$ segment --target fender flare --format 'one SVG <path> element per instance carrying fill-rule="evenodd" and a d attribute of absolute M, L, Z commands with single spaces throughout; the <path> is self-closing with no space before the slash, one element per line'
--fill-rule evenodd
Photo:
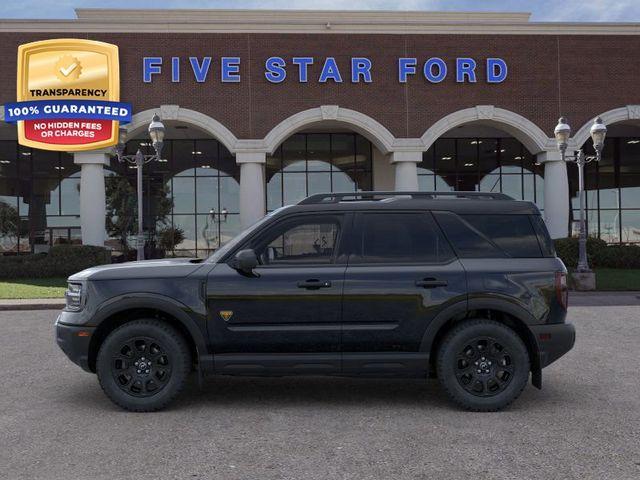
<path fill-rule="evenodd" d="M 208 344 L 206 338 L 206 316 L 195 312 L 191 308 L 176 300 L 166 296 L 153 293 L 142 292 L 138 293 L 129 293 L 110 298 L 98 306 L 92 320 L 98 329 L 103 320 L 116 314 L 133 309 L 141 308 L 157 310 L 172 316 L 185 328 L 190 335 L 196 347 L 199 356 L 201 357 L 208 353 Z M 198 322 L 194 316 L 199 317 L 202 321 L 202 325 L 198 325 Z"/>
<path fill-rule="evenodd" d="M 527 326 L 538 323 L 536 319 L 524 308 L 508 297 L 496 296 L 487 297 L 471 298 L 466 301 L 458 302 L 446 308 L 437 315 L 429 324 L 426 329 L 420 344 L 420 351 L 430 354 L 434 341 L 439 330 L 452 318 L 458 315 L 465 314 L 470 311 L 484 309 L 497 310 L 508 314 L 520 321 L 527 329 L 530 343 L 532 343 L 534 356 L 531 367 L 533 373 L 534 385 L 538 386 L 541 368 L 539 358 L 540 347 L 538 341 Z"/>

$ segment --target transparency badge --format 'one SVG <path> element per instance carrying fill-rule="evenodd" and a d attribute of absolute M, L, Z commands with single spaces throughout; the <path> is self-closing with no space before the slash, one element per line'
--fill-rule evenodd
<path fill-rule="evenodd" d="M 120 101 L 119 67 L 118 46 L 97 41 L 78 39 L 53 39 L 20 45 L 18 51 L 17 86 L 17 102 L 5 104 L 5 121 L 17 123 L 19 144 L 46 150 L 71 151 L 82 151 L 108 147 L 117 144 L 119 124 L 131 122 L 131 105 Z"/>

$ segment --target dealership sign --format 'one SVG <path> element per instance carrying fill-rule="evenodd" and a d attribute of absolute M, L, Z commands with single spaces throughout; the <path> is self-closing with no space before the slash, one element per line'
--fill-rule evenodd
<path fill-rule="evenodd" d="M 57 39 L 34 42 L 22 45 L 18 48 L 17 102 L 5 104 L 5 121 L 18 124 L 18 140 L 21 145 L 48 150 L 79 151 L 108 147 L 117 144 L 119 124 L 131 121 L 131 105 L 119 101 L 120 94 L 118 49 L 116 45 L 95 41 L 76 39 Z"/>
<path fill-rule="evenodd" d="M 281 83 L 289 78 L 300 83 L 316 82 L 321 83 L 333 82 L 370 83 L 374 81 L 375 66 L 369 57 L 349 57 L 347 68 L 339 66 L 335 57 L 316 58 L 312 57 L 291 57 L 271 56 L 264 60 L 264 78 L 271 83 Z M 488 58 L 479 60 L 469 57 L 459 57 L 448 61 L 439 57 L 432 57 L 421 59 L 414 57 L 399 57 L 397 61 L 397 79 L 399 83 L 407 83 L 411 78 L 421 77 L 429 83 L 436 84 L 453 77 L 457 83 L 475 83 L 480 80 L 489 83 L 502 83 L 507 79 L 508 67 L 506 61 L 501 58 Z M 162 57 L 143 57 L 143 83 L 151 83 L 157 77 L 168 71 L 172 83 L 180 83 L 183 70 L 198 83 L 206 82 L 212 67 L 212 56 L 184 58 L 172 57 L 167 61 Z M 220 57 L 219 62 L 219 80 L 223 83 L 239 83 L 241 79 L 241 57 Z"/>

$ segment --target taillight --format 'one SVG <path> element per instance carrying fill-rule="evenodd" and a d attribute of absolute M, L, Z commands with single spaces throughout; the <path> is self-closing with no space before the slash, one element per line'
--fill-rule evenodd
<path fill-rule="evenodd" d="M 568 306 L 568 297 L 567 274 L 564 272 L 556 272 L 555 279 L 555 287 L 557 299 L 561 306 L 566 310 Z"/>

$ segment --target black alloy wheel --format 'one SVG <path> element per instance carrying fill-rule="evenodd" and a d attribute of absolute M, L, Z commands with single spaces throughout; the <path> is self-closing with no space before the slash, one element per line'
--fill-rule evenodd
<path fill-rule="evenodd" d="M 517 333 L 507 326 L 494 320 L 479 319 L 461 321 L 445 335 L 437 354 L 436 367 L 439 380 L 449 397 L 456 403 L 465 409 L 475 411 L 497 411 L 507 406 L 517 398 L 525 387 L 529 377 L 530 361 L 526 346 Z"/>
<path fill-rule="evenodd" d="M 171 359 L 157 339 L 146 336 L 132 338 L 124 343 L 112 354 L 112 374 L 117 384 L 125 393 L 139 397 L 145 397 L 153 395 L 166 386 L 171 376 Z"/>
<path fill-rule="evenodd" d="M 506 348 L 493 337 L 475 337 L 465 345 L 458 355 L 456 363 L 456 377 L 460 385 L 470 394 L 478 396 L 492 396 L 504 390 L 509 385 L 514 373 L 514 367 L 512 357 Z"/>
<path fill-rule="evenodd" d="M 129 322 L 117 328 L 106 337 L 99 350 L 96 363 L 96 371 L 101 386 L 106 395 L 117 405 L 127 410 L 140 412 L 160 410 L 169 404 L 185 386 L 192 364 L 189 348 L 183 336 L 168 323 L 154 319 L 141 319 Z"/>

